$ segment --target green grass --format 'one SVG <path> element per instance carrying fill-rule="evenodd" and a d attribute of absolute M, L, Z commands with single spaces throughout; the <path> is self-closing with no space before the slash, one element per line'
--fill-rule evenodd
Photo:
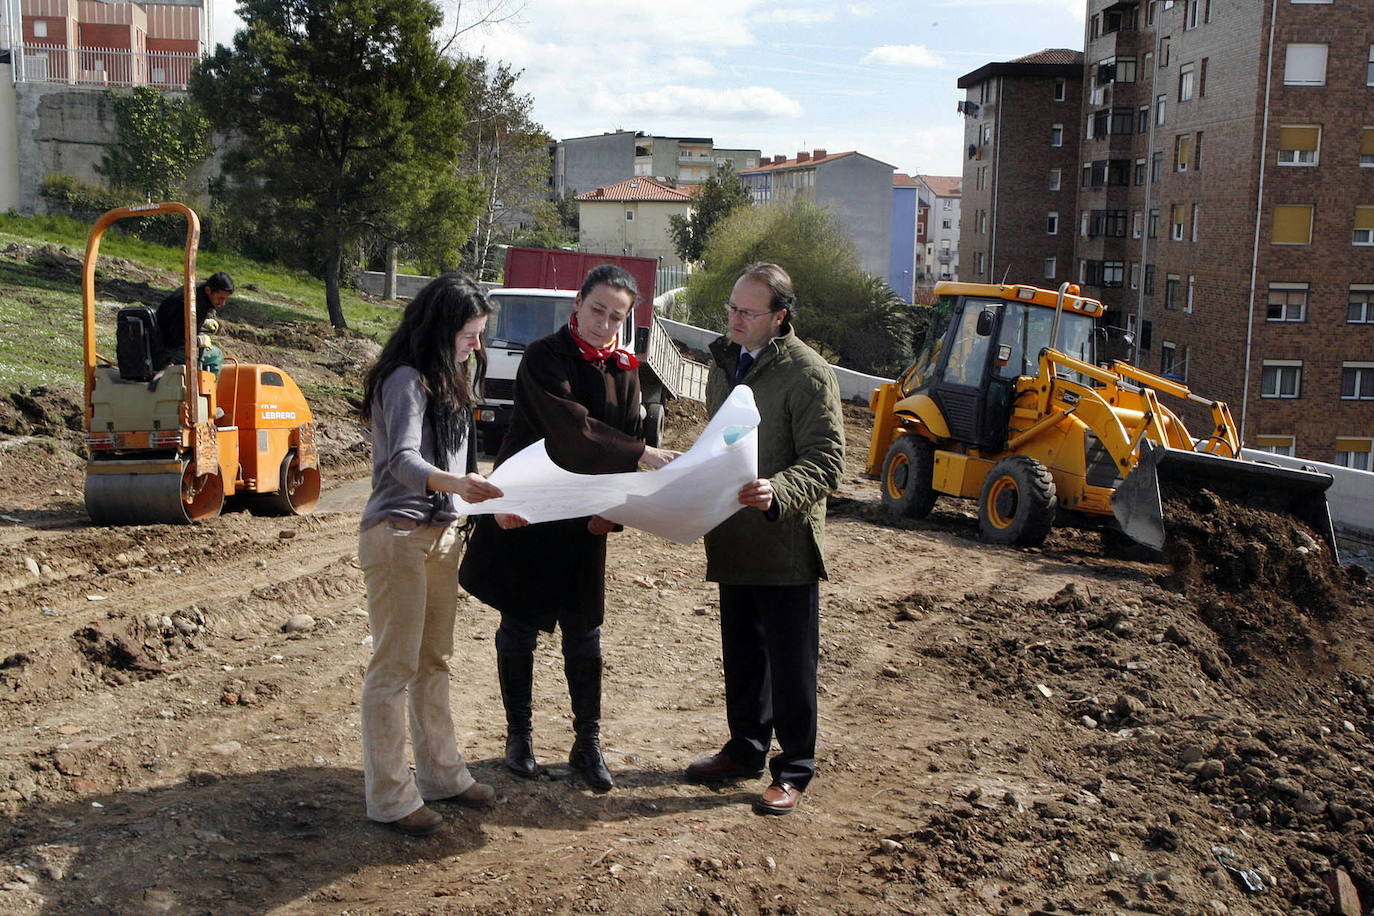
<path fill-rule="evenodd" d="M 0 391 L 12 391 L 19 385 L 81 385 L 82 341 L 79 280 L 56 279 L 3 253 L 3 248 L 12 241 L 33 245 L 51 244 L 68 247 L 77 258 L 83 258 L 89 226 L 71 218 L 0 213 L 0 329 Z M 218 252 L 203 252 L 198 256 L 197 273 L 202 278 L 217 270 L 230 273 L 238 288 L 226 310 L 236 322 L 265 325 L 287 322 L 316 324 L 321 335 L 333 334 L 328 322 L 323 283 L 303 272 Z M 184 257 L 181 248 L 150 243 L 111 231 L 103 235 L 100 255 L 124 258 L 167 273 L 167 290 L 177 287 Z M 342 290 L 340 303 L 352 331 L 384 342 L 400 317 L 398 308 L 369 303 L 352 291 Z M 113 350 L 112 317 L 101 312 L 98 346 L 102 353 Z"/>

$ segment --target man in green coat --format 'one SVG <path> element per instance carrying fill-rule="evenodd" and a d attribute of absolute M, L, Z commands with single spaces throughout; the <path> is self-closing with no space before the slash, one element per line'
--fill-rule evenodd
<path fill-rule="evenodd" d="M 708 381 L 708 411 L 714 414 L 737 383 L 751 387 L 759 413 L 759 478 L 743 486 L 738 501 L 745 507 L 706 535 L 707 579 L 718 583 L 729 740 L 720 752 L 692 763 L 686 770 L 691 779 L 716 782 L 760 776 L 775 734 L 781 751 L 770 762 L 772 783 L 754 805 L 759 814 L 790 814 L 813 776 L 817 728 L 817 664 L 819 644 L 819 579 L 827 577 L 822 550 L 826 497 L 837 488 L 843 464 L 844 440 L 838 385 L 833 369 L 792 331 L 797 302 L 790 276 L 778 265 L 761 263 L 749 266 L 735 283 L 728 304 L 729 334 L 712 343 L 713 363 Z"/>

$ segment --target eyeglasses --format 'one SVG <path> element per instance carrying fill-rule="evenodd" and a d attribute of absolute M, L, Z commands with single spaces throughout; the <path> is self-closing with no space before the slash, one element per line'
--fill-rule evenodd
<path fill-rule="evenodd" d="M 750 321 L 755 320 L 766 315 L 772 314 L 772 310 L 760 312 L 752 311 L 738 308 L 728 301 L 723 306 L 727 313 L 727 317 L 736 315 Z"/>

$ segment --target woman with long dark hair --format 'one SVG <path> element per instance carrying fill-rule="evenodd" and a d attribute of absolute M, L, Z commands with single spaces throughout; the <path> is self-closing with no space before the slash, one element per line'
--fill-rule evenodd
<path fill-rule="evenodd" d="M 477 473 L 472 408 L 486 368 L 480 338 L 492 309 L 485 295 L 466 277 L 451 272 L 433 279 L 406 307 L 400 322 L 365 379 L 362 416 L 372 429 L 372 492 L 361 519 L 359 559 L 365 579 L 374 651 L 364 679 L 361 708 L 367 816 L 412 836 L 433 833 L 443 825 L 443 817 L 424 804 L 428 800 L 448 800 L 471 806 L 487 806 L 495 795 L 491 786 L 475 782 L 456 744 L 449 700 L 449 668 L 457 599 L 457 570 L 462 545 L 457 526 L 465 513 L 454 495 L 471 504 L 503 494 Z M 405 750 L 407 717 L 414 751 L 414 776 L 407 767 Z M 476 367 L 470 377 L 467 367 L 471 357 Z"/>
<path fill-rule="evenodd" d="M 501 612 L 501 622 L 495 637 L 500 687 L 507 720 L 506 767 L 527 779 L 539 775 L 532 744 L 532 695 L 534 652 L 539 631 L 561 629 L 564 664 L 574 721 L 575 741 L 568 761 L 593 789 L 605 792 L 615 785 L 600 747 L 602 659 L 599 628 L 603 622 L 606 536 L 615 526 L 597 516 L 529 525 L 517 515 L 480 516 L 460 571 L 460 582 L 469 592 Z M 569 325 L 529 345 L 522 357 L 515 384 L 513 417 L 495 465 L 542 438 L 553 462 L 575 473 L 594 474 L 633 471 L 639 464 L 659 468 L 678 453 L 645 445 L 641 435 L 642 415 L 636 357 L 618 346 L 617 333 L 639 296 L 634 279 L 621 267 L 601 264 L 589 273 L 576 297 Z"/>

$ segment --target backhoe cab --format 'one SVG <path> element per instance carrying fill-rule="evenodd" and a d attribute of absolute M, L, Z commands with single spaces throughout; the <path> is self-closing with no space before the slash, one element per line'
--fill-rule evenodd
<path fill-rule="evenodd" d="M 874 390 L 871 403 L 875 418 L 866 471 L 880 479 L 883 504 L 894 514 L 917 519 L 929 514 L 940 494 L 978 500 L 980 530 L 987 541 L 1027 546 L 1041 544 L 1057 522 L 1112 528 L 1156 550 L 1165 544 L 1165 524 L 1161 486 L 1207 488 L 1221 495 L 1300 517 L 1334 546 L 1325 493 L 1331 477 L 1240 460 L 1240 439 L 1225 403 L 1196 396 L 1185 385 L 1116 360 L 1106 369 L 1095 364 L 1096 322 L 1104 312 L 1100 301 L 1079 296 L 1077 287 L 1065 283 L 1057 292 L 1023 285 L 940 283 L 924 342 L 914 363 L 894 382 Z M 1159 401 L 1162 394 L 1207 406 L 1212 424 L 1205 436 L 1194 437 L 1177 415 Z"/>

